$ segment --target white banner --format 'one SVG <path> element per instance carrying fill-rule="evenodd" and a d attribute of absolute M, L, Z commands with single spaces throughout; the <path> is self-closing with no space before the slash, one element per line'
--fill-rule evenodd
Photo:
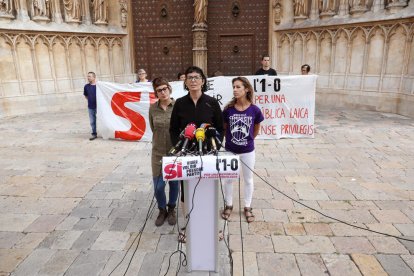
<path fill-rule="evenodd" d="M 265 119 L 261 124 L 258 139 L 300 138 L 305 137 L 314 138 L 314 126 L 316 75 L 296 76 L 247 76 L 255 91 L 255 104 L 261 109 Z M 148 118 L 149 105 L 156 101 L 151 83 L 122 84 L 98 81 L 97 86 L 97 102 L 98 132 L 105 139 L 116 139 L 150 141 L 152 136 Z M 231 81 L 234 77 L 216 77 L 208 79 L 209 89 L 206 94 L 215 97 L 219 102 L 222 108 L 232 99 L 233 95 Z M 173 90 L 172 96 L 176 99 L 189 93 L 184 90 L 182 81 L 170 82 Z"/>

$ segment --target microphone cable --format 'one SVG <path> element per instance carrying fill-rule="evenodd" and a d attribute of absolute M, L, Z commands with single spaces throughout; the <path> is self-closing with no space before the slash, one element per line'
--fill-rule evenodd
<path fill-rule="evenodd" d="M 238 180 L 238 184 L 239 192 L 238 190 L 239 200 L 239 214 L 240 232 L 241 246 L 242 262 L 243 276 L 245 275 L 245 271 L 244 256 L 244 244 L 243 239 L 242 222 L 242 218 L 241 211 L 242 213 L 241 204 L 241 183 L 240 174 Z M 241 161 L 240 157 L 239 160 Z"/>
<path fill-rule="evenodd" d="M 242 163 L 256 176 L 270 187 L 279 193 L 286 197 L 290 199 L 294 202 L 299 204 L 310 210 L 311 210 L 325 217 L 335 221 L 352 227 L 381 235 L 395 238 L 399 240 L 414 242 L 414 240 L 382 232 L 359 226 L 348 222 L 328 215 L 324 213 L 293 198 L 275 187 L 267 181 L 261 176 L 252 169 L 240 159 L 239 159 L 241 163 Z M 238 155 L 230 151 L 224 149 L 219 151 L 223 152 L 227 152 L 236 155 Z M 219 142 L 221 146 L 221 148 L 224 148 L 221 142 Z M 243 249 L 243 242 L 242 244 L 242 251 Z M 243 268 L 244 270 L 244 265 Z"/>
<path fill-rule="evenodd" d="M 183 242 L 179 239 L 181 235 L 182 239 L 186 239 L 186 230 L 191 217 L 191 214 L 194 209 L 194 200 L 197 188 L 201 182 L 202 176 L 203 163 L 202 156 L 200 155 L 197 156 L 200 156 L 201 164 L 199 177 L 198 181 L 195 186 L 194 189 L 191 201 L 192 203 L 192 207 L 188 213 L 183 218 L 187 219 L 183 228 L 183 233 L 180 233 L 179 221 L 177 216 L 176 224 L 177 226 L 177 230 L 179 234 L 178 237 L 177 250 L 171 253 L 169 257 L 169 260 L 167 269 L 164 275 L 165 276 L 167 275 L 171 266 L 171 259 L 174 254 L 179 253 L 179 258 L 176 273 L 177 276 L 181 268 L 181 266 L 187 266 L 187 257 L 185 253 L 182 249 L 182 244 Z M 178 210 L 179 202 L 177 205 L 177 213 L 178 215 Z M 180 191 L 179 195 L 180 197 L 180 195 L 182 191 Z M 184 258 L 184 260 L 182 260 L 182 255 Z M 180 201 L 179 199 L 178 202 Z"/>
<path fill-rule="evenodd" d="M 374 233 L 386 236 L 395 238 L 399 240 L 414 242 L 414 240 L 412 239 L 403 238 L 403 237 L 390 234 L 374 230 L 367 228 L 362 227 L 331 216 L 324 213 L 295 199 L 278 189 L 272 185 L 268 182 L 262 177 L 249 167 L 244 162 L 240 160 L 244 165 L 266 184 L 279 193 L 297 203 L 315 212 L 325 217 L 335 221 L 355 228 L 368 231 Z"/>
<path fill-rule="evenodd" d="M 224 220 L 222 233 L 223 233 L 223 240 L 228 250 L 229 257 L 230 261 L 230 275 L 234 276 L 233 275 L 233 259 L 231 250 L 229 246 L 229 239 L 230 235 L 228 233 L 227 237 L 228 241 L 226 241 L 226 237 L 224 235 L 225 235 L 226 225 L 228 224 L 228 220 Z M 220 172 L 220 168 L 217 166 L 217 170 L 219 178 L 220 186 L 220 190 L 222 195 L 223 201 L 223 209 L 224 211 L 227 206 L 223 189 L 223 185 Z M 218 152 L 215 153 L 216 157 L 216 161 L 218 165 L 219 160 L 218 157 Z"/>
<path fill-rule="evenodd" d="M 128 248 L 121 260 L 118 263 L 108 275 L 109 276 L 120 266 L 125 259 L 127 254 L 129 253 L 136 240 L 138 239 L 138 241 L 135 247 L 126 269 L 123 274 L 123 276 L 125 276 L 129 269 L 131 265 L 133 259 L 138 249 L 142 235 L 142 234 L 149 219 L 152 215 L 155 208 L 155 191 L 159 182 L 159 178 L 162 177 L 162 171 L 160 171 L 160 175 L 158 176 L 151 202 L 146 215 L 144 222 L 137 235 L 133 240 L 131 244 Z M 178 156 L 174 159 L 173 165 L 175 165 L 176 162 L 178 158 Z M 171 174 L 171 172 L 174 167 L 172 166 L 170 170 L 169 174 Z M 167 185 L 168 184 L 168 180 L 167 179 L 166 184 Z"/>

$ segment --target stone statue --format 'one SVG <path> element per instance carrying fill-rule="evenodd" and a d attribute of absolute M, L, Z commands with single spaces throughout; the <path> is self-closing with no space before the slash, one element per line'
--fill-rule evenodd
<path fill-rule="evenodd" d="M 120 0 L 121 12 L 121 20 L 120 22 L 122 27 L 126 27 L 127 25 L 128 6 L 128 4 L 126 0 Z"/>
<path fill-rule="evenodd" d="M 32 0 L 31 3 L 30 7 L 31 9 L 31 15 L 32 19 L 47 18 L 49 18 L 50 7 L 49 6 L 49 0 Z"/>
<path fill-rule="evenodd" d="M 13 10 L 13 4 L 12 0 L 0 0 L 0 16 L 1 18 L 3 14 L 4 15 L 12 16 Z"/>
<path fill-rule="evenodd" d="M 294 16 L 303 16 L 307 17 L 308 15 L 308 1 L 306 0 L 294 0 Z"/>
<path fill-rule="evenodd" d="M 280 24 L 283 11 L 282 9 L 282 5 L 280 0 L 275 0 L 273 1 L 274 15 L 274 21 L 276 25 Z"/>
<path fill-rule="evenodd" d="M 106 0 L 92 0 L 93 9 L 94 13 L 94 23 L 103 24 L 107 24 L 108 16 L 108 1 Z"/>
<path fill-rule="evenodd" d="M 208 0 L 195 0 L 194 3 L 194 23 L 198 24 L 199 23 L 207 23 L 207 12 Z"/>
<path fill-rule="evenodd" d="M 323 12 L 335 12 L 336 6 L 336 0 L 320 0 L 320 11 Z"/>
<path fill-rule="evenodd" d="M 68 22 L 80 22 L 81 18 L 81 0 L 63 0 L 65 13 L 65 21 Z"/>
<path fill-rule="evenodd" d="M 361 7 L 365 7 L 366 3 L 366 0 L 354 0 L 350 1 L 351 3 L 351 7 L 354 8 Z"/>

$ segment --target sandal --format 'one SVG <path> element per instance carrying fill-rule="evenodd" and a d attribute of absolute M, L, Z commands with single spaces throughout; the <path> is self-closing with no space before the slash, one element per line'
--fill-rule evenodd
<path fill-rule="evenodd" d="M 228 220 L 228 219 L 230 216 L 233 209 L 233 206 L 226 206 L 221 215 L 221 216 L 224 220 Z"/>
<path fill-rule="evenodd" d="M 244 214 L 246 218 L 246 221 L 249 223 L 253 222 L 255 219 L 255 217 L 253 213 L 252 212 L 252 208 L 250 207 L 245 207 L 244 210 Z"/>
<path fill-rule="evenodd" d="M 182 243 L 186 243 L 186 237 L 185 232 L 179 232 L 178 237 L 178 242 Z"/>

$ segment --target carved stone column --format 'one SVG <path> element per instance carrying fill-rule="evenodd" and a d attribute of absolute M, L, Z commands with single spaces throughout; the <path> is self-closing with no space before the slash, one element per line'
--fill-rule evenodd
<path fill-rule="evenodd" d="M 15 1 L 16 7 L 15 6 L 16 12 L 16 17 L 18 20 L 25 21 L 29 21 L 30 19 L 29 15 L 28 14 L 27 2 L 24 0 L 17 0 Z"/>
<path fill-rule="evenodd" d="M 91 25 L 92 24 L 90 12 L 90 1 L 88 0 L 83 0 L 82 7 L 82 23 L 87 25 Z"/>
<path fill-rule="evenodd" d="M 197 23 L 193 25 L 192 29 L 193 33 L 193 65 L 200 67 L 203 71 L 206 76 L 207 74 L 207 30 L 208 32 L 207 24 L 203 23 Z"/>
<path fill-rule="evenodd" d="M 312 0 L 311 5 L 310 19 L 313 20 L 315 20 L 319 18 L 319 11 L 318 4 L 319 0 Z"/>
<path fill-rule="evenodd" d="M 338 14 L 340 16 L 348 16 L 349 14 L 349 7 L 348 0 L 340 0 L 340 4 Z"/>
<path fill-rule="evenodd" d="M 204 72 L 207 76 L 207 33 L 208 29 L 207 22 L 207 12 L 208 0 L 194 0 L 194 23 L 192 27 L 193 37 L 193 65 L 200 67 Z"/>
<path fill-rule="evenodd" d="M 375 12 L 376 12 L 380 11 L 384 9 L 384 0 L 374 0 L 373 6 L 372 10 Z"/>
<path fill-rule="evenodd" d="M 60 1 L 58 0 L 52 0 L 51 3 L 52 8 L 51 9 L 51 15 L 52 21 L 59 24 L 63 22 L 60 6 Z"/>

